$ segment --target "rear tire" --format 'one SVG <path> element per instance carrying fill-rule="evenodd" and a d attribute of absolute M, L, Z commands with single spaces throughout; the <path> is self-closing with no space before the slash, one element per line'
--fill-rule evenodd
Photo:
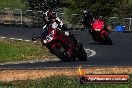
<path fill-rule="evenodd" d="M 56 47 L 53 49 L 55 53 L 56 56 L 64 62 L 76 61 L 75 60 L 75 59 L 69 57 L 68 51 L 67 53 L 66 51 L 61 44 L 62 47 L 60 48 Z"/>

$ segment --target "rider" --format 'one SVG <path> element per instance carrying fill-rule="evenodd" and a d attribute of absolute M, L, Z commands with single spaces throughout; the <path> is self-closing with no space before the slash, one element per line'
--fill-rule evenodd
<path fill-rule="evenodd" d="M 103 29 L 109 32 L 111 31 L 107 28 L 107 25 L 105 21 L 104 20 L 103 16 L 99 16 L 99 19 L 104 22 Z"/>
<path fill-rule="evenodd" d="M 83 24 L 85 29 L 90 31 L 89 32 L 89 33 L 93 32 L 91 31 L 92 27 L 92 25 L 91 25 L 96 18 L 97 20 L 97 17 L 92 15 L 91 13 L 85 10 L 83 10 L 83 15 L 82 24 Z"/>
<path fill-rule="evenodd" d="M 43 40 L 48 34 L 48 27 L 51 26 L 52 26 L 53 29 L 53 25 L 56 21 L 57 24 L 61 23 L 55 19 L 57 18 L 53 15 L 53 13 L 51 9 L 48 9 L 43 15 L 43 20 L 45 23 L 45 25 L 43 27 L 43 33 L 41 35 L 41 43 L 43 43 L 42 45 L 44 45 L 44 44 Z M 49 49 L 49 50 L 52 54 L 53 52 L 50 46 L 48 45 L 45 46 Z M 54 26 L 55 26 L 55 25 L 54 24 Z"/>
<path fill-rule="evenodd" d="M 46 37 L 48 33 L 48 26 L 51 25 L 52 25 L 52 29 L 53 27 L 53 26 L 56 22 L 57 26 L 56 28 L 61 29 L 62 25 L 63 25 L 62 20 L 61 22 L 59 18 L 54 16 L 53 13 L 54 12 L 50 9 L 48 9 L 43 15 L 43 19 L 45 23 L 45 25 L 43 27 L 43 33 L 41 35 L 42 39 Z"/>

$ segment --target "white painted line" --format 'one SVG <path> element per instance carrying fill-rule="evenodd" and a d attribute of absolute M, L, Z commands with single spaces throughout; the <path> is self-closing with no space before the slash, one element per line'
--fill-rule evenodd
<path fill-rule="evenodd" d="M 14 64 L 18 64 L 16 61 Z"/>
<path fill-rule="evenodd" d="M 0 64 L 0 65 L 4 65 L 5 64 Z"/>
<path fill-rule="evenodd" d="M 29 42 L 31 40 L 25 40 L 23 41 Z"/>
<path fill-rule="evenodd" d="M 36 63 L 34 62 L 28 62 L 31 63 Z"/>
<path fill-rule="evenodd" d="M 27 40 L 19 39 L 11 37 L 12 38 L 8 38 L 8 39 L 15 40 L 24 41 L 29 42 L 31 40 Z M 4 39 L 8 37 L 0 37 L 0 38 Z M 37 41 L 33 41 L 36 42 L 37 44 Z"/>
<path fill-rule="evenodd" d="M 42 61 L 40 62 L 44 62 L 46 61 Z"/>
<path fill-rule="evenodd" d="M 14 40 L 16 38 L 10 38 L 8 39 L 13 39 Z"/>
<path fill-rule="evenodd" d="M 89 51 L 92 53 L 87 57 L 91 57 L 97 54 L 96 53 L 95 51 L 90 49 L 86 49 L 86 52 Z"/>
<path fill-rule="evenodd" d="M 3 39 L 7 37 L 0 37 L 0 38 L 4 38 Z"/>
<path fill-rule="evenodd" d="M 17 40 L 23 41 L 23 39 L 14 39 Z"/>
<path fill-rule="evenodd" d="M 36 43 L 37 43 L 37 41 L 33 41 Z"/>

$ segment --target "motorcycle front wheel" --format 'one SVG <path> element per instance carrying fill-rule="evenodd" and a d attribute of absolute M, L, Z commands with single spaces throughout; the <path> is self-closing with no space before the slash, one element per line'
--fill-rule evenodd
<path fill-rule="evenodd" d="M 112 45 L 112 41 L 110 37 L 108 35 L 107 37 L 100 39 L 99 43 L 102 45 Z"/>
<path fill-rule="evenodd" d="M 112 41 L 110 37 L 108 36 L 105 41 L 107 43 L 105 44 L 112 45 Z"/>

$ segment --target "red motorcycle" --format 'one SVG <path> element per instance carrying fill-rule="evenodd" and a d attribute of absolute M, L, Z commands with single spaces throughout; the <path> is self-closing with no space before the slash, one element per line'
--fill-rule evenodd
<path fill-rule="evenodd" d="M 63 61 L 75 61 L 76 59 L 76 58 L 80 60 L 81 61 L 83 61 L 87 59 L 87 54 L 84 49 L 82 44 L 77 41 L 74 35 L 75 34 L 70 33 L 72 32 L 67 32 L 66 31 L 67 35 L 63 32 L 62 31 L 55 28 L 49 27 L 48 30 L 48 36 L 45 37 L 47 38 L 42 39 L 44 38 L 41 38 L 41 42 L 43 46 L 45 46 L 49 49 L 51 53 L 55 55 L 60 59 Z M 37 37 L 33 37 L 32 39 L 33 41 L 37 39 Z"/>
<path fill-rule="evenodd" d="M 107 29 L 104 25 L 104 21 L 99 20 L 101 19 L 97 19 L 92 23 L 92 27 L 91 34 L 94 41 L 95 39 L 95 41 L 100 43 L 101 44 L 107 44 L 112 45 L 112 41 L 110 37 Z"/>

